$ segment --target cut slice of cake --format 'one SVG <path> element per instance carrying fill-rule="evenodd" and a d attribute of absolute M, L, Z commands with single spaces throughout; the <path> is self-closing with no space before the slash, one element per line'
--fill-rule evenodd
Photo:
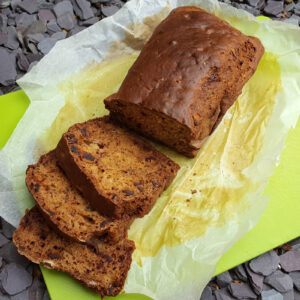
<path fill-rule="evenodd" d="M 107 116 L 102 118 L 93 119 L 83 123 L 73 125 L 62 137 L 56 149 L 56 154 L 60 165 L 69 179 L 82 193 L 87 200 L 91 202 L 92 206 L 100 212 L 110 217 L 120 217 L 124 215 L 137 216 L 141 217 L 149 212 L 162 192 L 167 188 L 174 178 L 179 168 L 177 164 L 132 132 L 111 122 Z"/>
<path fill-rule="evenodd" d="M 37 164 L 29 166 L 26 173 L 26 184 L 29 190 L 39 207 L 45 218 L 57 227 L 61 232 L 77 241 L 88 243 L 94 243 L 96 239 L 100 237 L 108 241 L 117 241 L 124 238 L 125 234 L 133 219 L 125 216 L 121 219 L 112 220 L 96 211 L 92 208 L 89 202 L 85 200 L 81 194 L 73 187 L 61 169 L 57 166 L 57 159 L 54 152 L 52 151 L 40 157 Z"/>
<path fill-rule="evenodd" d="M 35 263 L 42 263 L 46 268 L 64 271 L 68 273 L 78 280 L 85 286 L 94 290 L 102 296 L 114 296 L 122 291 L 132 259 L 131 256 L 135 248 L 133 242 L 123 238 L 119 243 L 111 244 L 98 242 L 96 251 L 94 247 L 84 244 L 75 242 L 57 233 L 51 229 L 37 207 L 35 207 L 25 214 L 13 236 L 13 240 L 20 253 Z"/>

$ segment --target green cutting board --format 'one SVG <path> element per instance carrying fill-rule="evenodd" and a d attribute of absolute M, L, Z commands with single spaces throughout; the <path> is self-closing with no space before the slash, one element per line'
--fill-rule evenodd
<path fill-rule="evenodd" d="M 264 193 L 270 196 L 269 204 L 265 212 L 256 226 L 246 235 L 240 240 L 222 257 L 218 263 L 216 275 L 221 273 L 255 257 L 269 250 L 300 236 L 300 219 L 299 215 L 300 209 L 300 165 L 299 161 L 300 153 L 300 121 L 297 126 L 289 132 L 280 160 L 280 165 L 276 167 L 273 175 L 270 179 L 270 182 Z M 100 299 L 100 296 L 93 293 L 77 284 L 77 282 L 64 273 L 52 271 L 42 268 L 43 273 L 48 289 L 53 300 L 85 300 Z M 0 97 L 0 148 L 3 147 L 20 119 L 29 105 L 30 101 L 22 91 L 19 91 Z M 113 299 L 128 300 L 137 300 L 150 299 L 141 295 L 129 294 L 127 295 L 121 295 Z"/>

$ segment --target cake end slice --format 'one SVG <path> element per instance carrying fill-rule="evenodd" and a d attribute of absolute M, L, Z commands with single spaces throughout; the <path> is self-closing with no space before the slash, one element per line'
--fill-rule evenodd
<path fill-rule="evenodd" d="M 60 235 L 54 231 L 48 226 L 38 208 L 36 206 L 29 211 L 27 211 L 13 235 L 13 240 L 19 252 L 35 263 L 42 263 L 46 268 L 64 271 L 68 273 L 87 287 L 99 293 L 102 297 L 107 296 L 114 296 L 122 291 L 132 259 L 131 256 L 135 248 L 134 242 L 126 239 L 121 240 L 119 243 L 115 244 L 104 243 L 98 242 L 97 249 L 88 245 L 75 242 Z"/>

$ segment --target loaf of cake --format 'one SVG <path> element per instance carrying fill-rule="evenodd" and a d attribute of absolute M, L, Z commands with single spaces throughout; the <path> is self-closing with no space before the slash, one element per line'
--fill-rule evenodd
<path fill-rule="evenodd" d="M 245 35 L 217 17 L 199 8 L 186 6 L 174 9 L 165 20 L 158 25 L 149 41 L 145 45 L 136 61 L 130 69 L 118 92 L 105 99 L 105 106 L 110 112 L 111 117 L 144 135 L 159 141 L 189 157 L 194 157 L 205 140 L 217 126 L 230 106 L 234 103 L 248 79 L 253 75 L 264 52 L 264 47 L 257 38 Z"/>
<path fill-rule="evenodd" d="M 122 290 L 132 261 L 131 255 L 135 248 L 134 243 L 126 239 L 122 239 L 117 243 L 111 244 L 98 242 L 97 248 L 84 244 L 75 242 L 57 233 L 50 228 L 37 207 L 35 207 L 27 212 L 21 221 L 19 226 L 13 235 L 13 240 L 17 248 L 19 253 L 25 256 L 30 260 L 36 263 L 42 263 L 45 267 L 50 269 L 61 270 L 68 273 L 78 280 L 85 286 L 99 293 L 102 297 L 106 296 L 115 296 Z"/>
<path fill-rule="evenodd" d="M 176 163 L 158 151 L 148 143 L 128 130 L 112 123 L 108 117 L 104 117 L 87 121 L 87 122 L 73 125 L 62 137 L 56 149 L 56 154 L 59 164 L 69 179 L 98 212 L 112 218 L 123 218 L 124 216 L 141 217 L 150 211 L 159 195 L 166 189 L 176 175 L 179 167 Z"/>
<path fill-rule="evenodd" d="M 37 163 L 28 167 L 26 174 L 26 184 L 35 201 L 40 209 L 45 219 L 64 234 L 79 242 L 89 243 L 94 244 L 99 237 L 103 240 L 115 242 L 121 240 L 127 234 L 127 230 L 133 219 L 125 216 L 121 219 L 113 220 L 101 214 L 93 209 L 88 201 L 74 188 L 66 177 L 62 170 L 58 167 L 55 152 L 51 151 L 41 157 Z"/>

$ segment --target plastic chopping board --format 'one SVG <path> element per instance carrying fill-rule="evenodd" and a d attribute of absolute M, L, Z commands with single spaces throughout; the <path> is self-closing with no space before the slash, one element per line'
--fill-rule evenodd
<path fill-rule="evenodd" d="M 280 165 L 276 167 L 273 175 L 270 179 L 270 182 L 264 193 L 270 196 L 269 204 L 265 212 L 256 226 L 230 249 L 220 260 L 217 267 L 217 274 L 232 268 L 258 255 L 300 236 L 300 219 L 299 215 L 300 209 L 300 165 L 299 161 L 300 145 L 300 120 L 295 129 L 290 130 L 280 160 Z M 100 299 L 100 296 L 82 287 L 74 280 L 64 273 L 52 271 L 42 268 L 42 270 L 50 295 L 53 300 L 85 300 Z M 23 91 L 19 91 L 6 95 L 0 97 L 0 148 L 2 148 L 27 108 L 30 102 Z M 128 300 L 137 300 L 150 299 L 146 296 L 131 294 L 117 296 L 116 298 L 108 297 L 105 299 Z"/>

